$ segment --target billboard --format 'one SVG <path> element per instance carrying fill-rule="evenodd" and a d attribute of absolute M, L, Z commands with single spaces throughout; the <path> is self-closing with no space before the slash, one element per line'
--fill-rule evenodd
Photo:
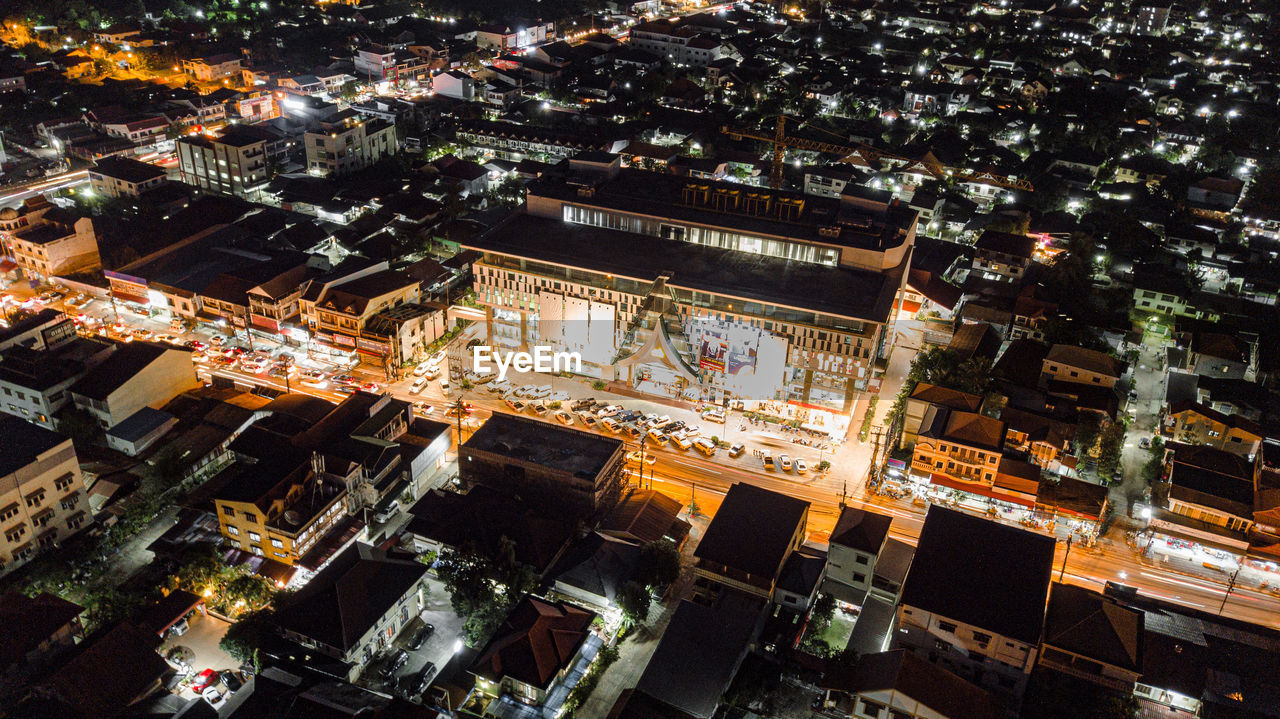
<path fill-rule="evenodd" d="M 703 333 L 698 363 L 700 368 L 709 371 L 722 373 L 726 371 L 727 361 L 729 350 L 728 344 L 723 335 L 710 331 Z"/>

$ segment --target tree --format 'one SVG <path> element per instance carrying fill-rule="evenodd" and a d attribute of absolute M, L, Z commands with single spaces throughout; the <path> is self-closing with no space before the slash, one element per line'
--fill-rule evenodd
<path fill-rule="evenodd" d="M 1109 480 L 1114 478 L 1119 467 L 1126 431 L 1124 424 L 1120 422 L 1111 422 L 1101 434 L 1098 461 L 1098 472 L 1101 477 Z"/>
<path fill-rule="evenodd" d="M 616 597 L 616 603 L 622 612 L 624 623 L 632 626 L 642 624 L 646 621 L 651 607 L 652 595 L 647 587 L 635 581 L 629 581 L 620 588 Z"/>
<path fill-rule="evenodd" d="M 449 592 L 452 606 L 458 614 L 467 618 L 464 627 L 467 643 L 473 647 L 482 644 L 503 619 L 510 608 L 524 595 L 536 586 L 537 580 L 532 570 L 515 559 L 515 543 L 503 536 L 491 557 L 471 549 L 461 550 L 447 548 L 440 553 L 436 566 L 437 574 Z"/>
<path fill-rule="evenodd" d="M 272 601 L 275 594 L 275 589 L 271 582 L 259 575 L 243 573 L 227 582 L 223 590 L 223 597 L 234 607 L 241 602 L 251 611 L 260 610 Z"/>
<path fill-rule="evenodd" d="M 1148 485 L 1152 485 L 1158 481 L 1163 474 L 1165 449 L 1163 439 L 1157 436 L 1152 439 L 1149 450 L 1149 457 L 1142 470 L 1142 475 L 1144 480 Z"/>
<path fill-rule="evenodd" d="M 635 581 L 656 592 L 663 592 L 680 577 L 680 558 L 678 548 L 671 542 L 662 538 L 642 545 L 638 558 Z"/>
<path fill-rule="evenodd" d="M 242 664 L 251 664 L 257 669 L 260 665 L 258 658 L 259 651 L 275 633 L 275 612 L 270 609 L 261 609 L 245 615 L 229 627 L 219 644 L 220 648 Z"/>
<path fill-rule="evenodd" d="M 74 444 L 80 447 L 86 447 L 93 444 L 100 435 L 102 431 L 95 417 L 85 410 L 75 407 L 66 409 L 58 419 L 57 424 L 58 430 L 72 438 Z"/>
<path fill-rule="evenodd" d="M 1092 411 L 1081 412 L 1077 421 L 1075 436 L 1076 450 L 1079 455 L 1086 456 L 1091 454 L 1098 440 L 1101 430 L 1101 424 L 1098 415 Z"/>

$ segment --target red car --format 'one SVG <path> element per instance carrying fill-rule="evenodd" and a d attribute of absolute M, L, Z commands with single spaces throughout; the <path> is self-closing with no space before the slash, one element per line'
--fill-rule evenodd
<path fill-rule="evenodd" d="M 218 675 L 213 669 L 207 668 L 193 678 L 191 688 L 195 693 L 199 694 L 207 687 L 213 686 L 218 680 Z"/>

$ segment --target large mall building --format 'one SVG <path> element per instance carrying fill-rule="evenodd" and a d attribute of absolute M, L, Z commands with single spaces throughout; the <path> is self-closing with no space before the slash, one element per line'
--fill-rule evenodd
<path fill-rule="evenodd" d="M 917 213 L 886 196 L 863 190 L 836 199 L 622 168 L 616 155 L 590 151 L 579 155 L 529 185 L 526 209 L 465 245 L 483 254 L 474 265 L 476 300 L 485 307 L 489 343 L 514 349 L 542 345 L 582 353 L 584 374 L 626 383 L 641 393 L 700 401 L 766 400 L 818 429 L 845 425 L 854 400 L 874 377 L 891 341 L 895 302 L 904 283 L 916 230 Z"/>

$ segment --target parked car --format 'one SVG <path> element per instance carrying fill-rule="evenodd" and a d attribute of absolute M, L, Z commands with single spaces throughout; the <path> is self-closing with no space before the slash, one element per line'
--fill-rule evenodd
<path fill-rule="evenodd" d="M 794 461 L 794 469 L 797 474 L 805 474 L 807 471 L 807 465 L 805 461 L 801 458 L 796 458 Z"/>
<path fill-rule="evenodd" d="M 228 694 L 234 693 L 242 689 L 243 683 L 239 677 L 234 671 L 228 670 L 224 670 L 219 673 L 220 678 L 227 691 Z"/>
<path fill-rule="evenodd" d="M 785 454 L 779 455 L 778 461 L 779 467 L 784 471 L 790 471 L 792 468 L 792 461 L 790 457 Z"/>
<path fill-rule="evenodd" d="M 406 647 L 410 650 L 417 650 L 421 648 L 425 642 L 434 633 L 434 626 L 430 624 L 424 624 L 415 629 L 406 641 Z"/>
<path fill-rule="evenodd" d="M 764 468 L 769 471 L 773 471 L 775 468 L 775 463 L 773 457 L 766 451 L 762 456 L 762 461 Z"/>
<path fill-rule="evenodd" d="M 420 394 L 425 387 L 428 381 L 425 377 L 420 377 L 412 383 L 409 389 L 409 394 Z"/>
<path fill-rule="evenodd" d="M 199 693 L 205 688 L 210 686 L 218 681 L 218 674 L 211 668 L 207 668 L 194 677 L 191 684 L 191 688 L 194 692 Z"/>
<path fill-rule="evenodd" d="M 531 408 L 534 413 L 539 416 L 545 416 L 549 411 L 548 407 L 544 404 L 540 402 L 537 402 L 533 404 L 532 403 Z"/>
<path fill-rule="evenodd" d="M 515 412 L 520 412 L 524 409 L 526 405 L 518 399 L 510 397 L 503 401 Z"/>
<path fill-rule="evenodd" d="M 387 659 L 382 665 L 379 670 L 380 676 L 384 679 L 390 679 L 404 664 L 408 662 L 409 656 L 408 652 L 402 649 L 396 649 L 387 655 Z"/>
<path fill-rule="evenodd" d="M 655 429 L 650 429 L 646 435 L 647 440 L 653 444 L 660 447 L 666 446 L 669 440 L 666 435 Z"/>
<path fill-rule="evenodd" d="M 588 414 L 582 414 L 580 418 L 584 426 L 590 429 L 594 429 L 598 421 L 592 416 Z"/>
<path fill-rule="evenodd" d="M 574 401 L 569 408 L 574 411 L 580 411 L 585 409 L 589 409 L 595 404 L 595 400 L 592 398 L 586 398 Z"/>
<path fill-rule="evenodd" d="M 564 410 L 557 410 L 553 415 L 555 420 L 567 426 L 574 423 L 573 415 Z"/>
<path fill-rule="evenodd" d="M 702 419 L 723 425 L 726 421 L 726 415 L 720 410 L 713 409 L 705 411 L 702 415 Z"/>
<path fill-rule="evenodd" d="M 172 636 L 180 636 L 186 633 L 189 629 L 189 625 L 188 620 L 184 617 L 174 624 L 169 630 L 169 634 Z"/>
<path fill-rule="evenodd" d="M 223 696 L 214 686 L 206 686 L 200 693 L 201 697 L 214 708 L 220 707 L 226 700 Z"/>
<path fill-rule="evenodd" d="M 602 426 L 611 433 L 618 433 L 621 429 L 621 425 L 612 418 L 605 418 L 600 421 Z"/>

